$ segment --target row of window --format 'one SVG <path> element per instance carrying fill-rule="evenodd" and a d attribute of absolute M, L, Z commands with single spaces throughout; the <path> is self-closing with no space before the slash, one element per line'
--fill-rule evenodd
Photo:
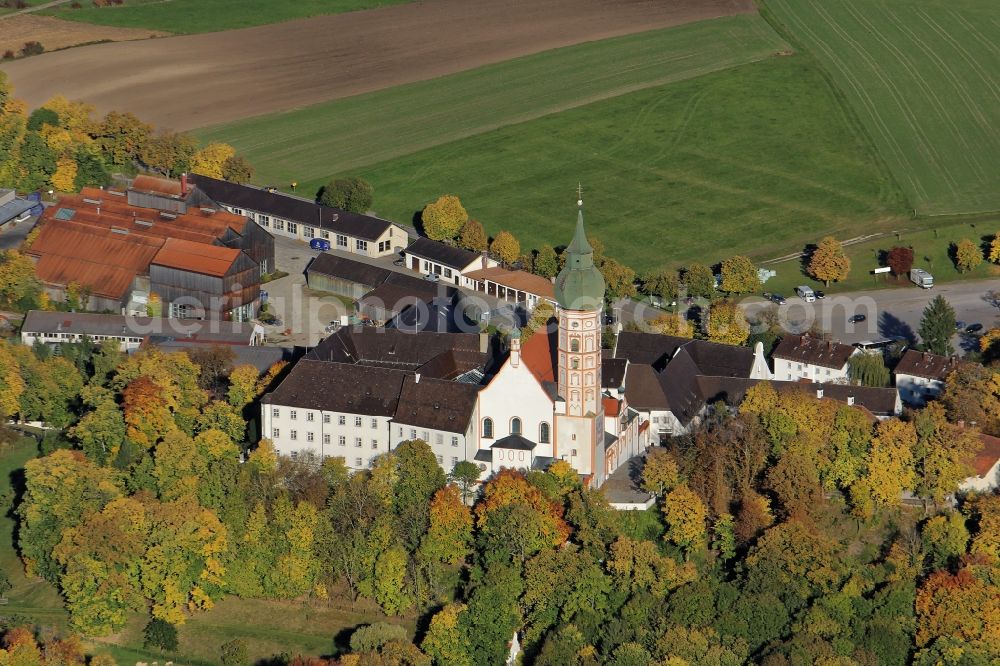
<path fill-rule="evenodd" d="M 293 441 L 298 441 L 298 431 L 294 429 L 289 431 L 289 439 Z M 278 428 L 272 428 L 272 436 L 275 440 L 281 437 L 281 430 Z M 326 446 L 331 444 L 332 439 L 330 434 L 323 434 L 323 442 Z M 306 442 L 315 442 L 315 435 L 312 431 L 306 433 Z M 357 436 L 354 440 L 354 446 L 360 449 L 363 445 L 363 439 Z M 338 436 L 338 446 L 342 447 L 346 446 L 346 436 Z M 378 450 L 379 444 L 378 439 L 371 439 L 371 449 Z"/>
<path fill-rule="evenodd" d="M 442 275 L 446 278 L 453 278 L 453 272 L 451 268 L 445 267 L 439 264 L 433 263 L 426 260 L 422 260 L 423 271 L 427 273 L 432 273 L 440 276 Z"/>
<path fill-rule="evenodd" d="M 286 231 L 292 234 L 298 234 L 298 223 L 277 219 L 272 220 L 268 215 L 258 215 L 257 222 L 263 227 L 273 227 L 277 231 Z M 316 234 L 316 228 L 304 224 L 302 234 L 305 239 L 314 239 Z M 336 234 L 336 247 L 343 248 L 348 248 L 348 236 L 341 234 Z M 360 252 L 368 252 L 368 242 L 356 238 L 355 249 Z M 380 253 L 388 251 L 391 246 L 391 241 L 383 241 L 378 244 Z M 322 239 L 330 240 L 330 232 L 320 229 L 319 234 Z M 246 214 L 253 220 L 253 213 Z M 235 213 L 240 214 L 239 209 L 234 209 Z"/>
<path fill-rule="evenodd" d="M 494 423 L 491 418 L 487 417 L 482 420 L 482 437 L 490 439 L 494 438 Z M 550 443 L 550 425 L 546 422 L 542 422 L 539 426 L 538 443 Z M 514 435 L 522 435 L 522 420 L 518 417 L 513 417 L 510 421 L 510 427 L 509 434 Z"/>
<path fill-rule="evenodd" d="M 354 416 L 354 427 L 362 427 L 363 423 L 363 417 L 359 416 Z M 273 418 L 281 418 L 280 408 L 276 407 L 271 409 Z M 306 422 L 314 422 L 315 418 L 314 412 L 306 412 Z M 373 429 L 378 429 L 378 418 L 370 418 L 370 427 Z M 297 420 L 297 410 L 291 409 L 289 412 L 289 420 Z M 330 424 L 332 419 L 330 414 L 323 414 L 323 424 Z M 338 415 L 338 425 L 346 425 L 346 415 Z"/>
<path fill-rule="evenodd" d="M 364 463 L 363 458 L 357 457 L 354 460 L 354 468 L 361 468 Z M 294 460 L 299 459 L 299 451 L 294 450 L 289 453 L 289 457 Z M 460 461 L 458 457 L 453 456 L 451 459 L 451 469 Z M 437 454 L 436 460 L 439 465 L 444 465 L 444 461 L 443 456 Z M 375 458 L 369 458 L 367 464 L 368 467 L 372 467 L 374 463 Z M 312 453 L 307 451 L 304 457 L 308 458 Z M 330 459 L 330 455 L 324 455 L 323 460 Z M 485 469 L 485 466 L 480 465 L 481 470 Z"/>
<path fill-rule="evenodd" d="M 24 335 L 29 338 L 36 337 L 44 339 L 52 339 L 73 340 L 82 339 L 83 336 L 73 333 L 36 333 L 26 332 Z M 122 342 L 137 343 L 141 343 L 144 338 L 138 337 L 130 337 L 93 335 L 88 337 L 95 342 L 100 342 L 106 339 L 110 339 Z"/>
<path fill-rule="evenodd" d="M 444 437 L 442 433 L 435 433 L 433 445 L 443 446 L 444 442 Z M 425 443 L 432 444 L 429 431 L 422 431 L 420 437 Z M 409 440 L 417 440 L 418 432 L 414 427 L 409 430 Z M 459 447 L 459 437 L 454 435 L 451 438 L 451 447 Z M 401 425 L 398 429 L 398 435 L 401 440 L 404 436 L 404 429 Z"/>

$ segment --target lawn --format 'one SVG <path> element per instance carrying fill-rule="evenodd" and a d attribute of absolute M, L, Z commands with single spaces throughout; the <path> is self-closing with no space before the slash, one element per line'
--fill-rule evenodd
<path fill-rule="evenodd" d="M 1000 210 L 1000 173 L 994 159 L 1000 151 L 1000 4 L 993 0 L 764 0 L 765 10 L 791 37 L 819 59 L 855 109 L 918 214 L 929 215 Z"/>
<path fill-rule="evenodd" d="M 843 239 L 898 226 L 904 211 L 896 184 L 880 168 L 869 145 L 860 137 L 810 58 L 777 57 L 688 80 L 625 95 L 451 143 L 356 170 L 375 185 L 375 207 L 383 217 L 409 222 L 422 206 L 443 193 L 458 193 L 472 216 L 482 221 L 491 234 L 507 228 L 521 240 L 522 249 L 568 243 L 575 220 L 576 183 L 583 184 L 588 233 L 603 240 L 609 254 L 638 270 L 697 261 L 711 264 L 737 252 L 763 260 L 797 250 L 829 233 Z"/>
<path fill-rule="evenodd" d="M 0 15 L 12 13 L 18 11 L 22 11 L 14 7 L 4 7 L 0 6 Z M 50 0 L 25 0 L 27 7 L 31 7 L 39 5 L 49 1 Z"/>
<path fill-rule="evenodd" d="M 263 116 L 195 132 L 204 140 L 222 140 L 235 146 L 258 167 L 258 181 L 286 188 L 294 180 L 314 189 L 331 175 L 409 155 L 415 152 L 632 91 L 677 81 L 763 58 L 787 46 L 760 17 L 745 15 L 718 19 L 553 50 L 423 82 L 401 86 L 278 114 Z"/>
<path fill-rule="evenodd" d="M 912 247 L 914 251 L 914 266 L 925 268 L 934 275 L 936 283 L 1000 277 L 1000 267 L 985 262 L 976 270 L 966 273 L 959 273 L 950 256 L 950 246 L 965 238 L 986 245 L 1000 229 L 1000 218 L 991 221 L 943 223 L 939 225 L 931 221 L 921 221 L 921 225 L 933 225 L 924 229 L 911 222 L 900 224 L 902 230 L 898 236 L 894 234 L 848 247 L 845 251 L 853 263 L 849 278 L 828 288 L 804 275 L 799 260 L 767 265 L 777 271 L 777 276 L 766 283 L 766 290 L 792 297 L 795 286 L 804 284 L 833 293 L 885 287 L 910 286 L 906 280 L 897 281 L 890 276 L 879 276 L 877 280 L 871 271 L 879 265 L 877 257 L 897 245 Z"/>
<path fill-rule="evenodd" d="M 349 12 L 405 3 L 413 0 L 150 0 L 127 0 L 125 5 L 96 8 L 85 2 L 83 8 L 75 9 L 65 6 L 46 10 L 45 13 L 65 19 L 110 26 L 149 29 L 181 34 L 189 34 L 238 29 L 308 17 Z"/>

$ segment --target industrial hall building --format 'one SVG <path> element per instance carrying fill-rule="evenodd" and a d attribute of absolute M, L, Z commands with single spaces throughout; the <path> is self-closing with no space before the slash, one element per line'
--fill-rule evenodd
<path fill-rule="evenodd" d="M 477 464 L 484 479 L 503 468 L 525 470 L 544 467 L 556 460 L 567 460 L 593 488 L 601 485 L 624 461 L 645 451 L 650 442 L 648 424 L 630 404 L 622 387 L 603 388 L 601 338 L 605 284 L 585 234 L 581 202 L 575 233 L 566 251 L 567 263 L 555 280 L 556 317 L 544 328 L 529 334 L 514 330 L 506 340 L 484 334 L 420 332 L 416 333 L 370 327 L 343 328 L 323 341 L 291 370 L 281 383 L 261 400 L 262 435 L 271 439 L 278 453 L 288 456 L 342 457 L 354 471 L 370 467 L 376 457 L 394 449 L 402 440 L 423 439 L 447 472 L 463 459 Z"/>
<path fill-rule="evenodd" d="M 140 175 L 125 190 L 85 188 L 79 194 L 63 196 L 41 216 L 37 235 L 24 252 L 35 261 L 36 274 L 54 300 L 63 301 L 71 289 L 84 297 L 80 307 L 91 311 L 184 318 L 248 321 L 255 317 L 260 304 L 260 276 L 274 269 L 274 238 L 244 216 L 232 214 L 182 178 L 180 182 Z"/>

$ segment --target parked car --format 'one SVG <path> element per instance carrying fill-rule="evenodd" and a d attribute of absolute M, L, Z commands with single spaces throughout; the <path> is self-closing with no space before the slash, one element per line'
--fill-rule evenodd
<path fill-rule="evenodd" d="M 440 280 L 439 276 L 433 273 L 428 273 L 424 275 L 424 279 L 428 281 L 435 282 L 436 282 Z"/>
<path fill-rule="evenodd" d="M 326 251 L 331 250 L 331 244 L 329 240 L 317 238 L 315 238 L 310 241 L 310 247 L 315 250 Z"/>
<path fill-rule="evenodd" d="M 787 301 L 782 295 L 775 293 L 770 296 L 770 300 L 775 303 L 779 305 L 784 305 Z"/>
<path fill-rule="evenodd" d="M 855 314 L 849 318 L 849 322 L 854 323 L 858 323 L 866 321 L 867 318 L 865 314 Z"/>
<path fill-rule="evenodd" d="M 970 325 L 965 328 L 965 334 L 973 334 L 977 333 L 983 329 L 983 324 L 979 323 L 975 323 Z"/>
<path fill-rule="evenodd" d="M 955 329 L 956 331 L 960 331 L 964 329 L 966 327 L 966 323 L 964 321 L 958 320 L 955 324 Z"/>
<path fill-rule="evenodd" d="M 393 265 L 398 266 L 404 266 L 405 261 L 404 258 L 399 258 L 393 261 Z"/>
<path fill-rule="evenodd" d="M 815 290 L 814 293 L 816 299 L 821 299 L 825 298 L 825 294 L 824 292 L 819 290 Z"/>

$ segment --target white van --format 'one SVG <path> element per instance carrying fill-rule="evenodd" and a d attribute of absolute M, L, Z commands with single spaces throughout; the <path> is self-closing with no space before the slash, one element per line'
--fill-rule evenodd
<path fill-rule="evenodd" d="M 803 299 L 806 303 L 814 302 L 816 298 L 814 291 L 808 286 L 799 286 L 795 288 L 796 294 Z"/>

